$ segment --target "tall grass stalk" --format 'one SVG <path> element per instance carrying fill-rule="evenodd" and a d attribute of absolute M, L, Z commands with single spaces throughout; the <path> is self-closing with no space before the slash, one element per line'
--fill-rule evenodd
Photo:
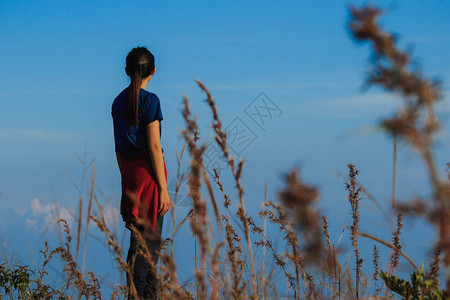
<path fill-rule="evenodd" d="M 394 229 L 394 218 L 396 207 L 396 181 L 397 161 L 397 134 L 398 133 L 394 132 L 393 137 L 393 165 L 392 186 L 392 190 L 391 211 L 391 231 L 395 230 Z"/>
<path fill-rule="evenodd" d="M 218 116 L 217 109 L 214 101 L 208 89 L 198 80 L 196 80 L 198 85 L 206 94 L 207 98 L 206 100 L 212 111 L 213 117 L 212 126 L 216 134 L 215 138 L 217 143 L 220 147 L 230 167 L 234 177 L 236 184 L 239 196 L 239 209 L 242 216 L 246 216 L 246 212 L 245 207 L 243 196 L 243 188 L 240 182 L 240 178 L 244 161 L 240 161 L 236 170 L 234 159 L 229 153 L 228 147 L 226 141 L 227 137 L 226 133 L 222 131 L 222 125 Z M 243 223 L 245 231 L 245 238 L 247 242 L 248 253 L 252 272 L 252 281 L 253 293 L 252 298 L 257 299 L 258 292 L 257 289 L 255 265 L 252 248 L 252 244 L 250 234 L 250 228 L 246 218 L 243 218 Z"/>

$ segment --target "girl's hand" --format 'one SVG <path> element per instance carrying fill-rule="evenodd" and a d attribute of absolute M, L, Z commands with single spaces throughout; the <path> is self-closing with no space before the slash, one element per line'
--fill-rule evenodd
<path fill-rule="evenodd" d="M 163 215 L 167 213 L 170 210 L 172 203 L 171 199 L 169 195 L 168 190 L 161 190 L 159 193 L 159 201 L 158 214 Z"/>

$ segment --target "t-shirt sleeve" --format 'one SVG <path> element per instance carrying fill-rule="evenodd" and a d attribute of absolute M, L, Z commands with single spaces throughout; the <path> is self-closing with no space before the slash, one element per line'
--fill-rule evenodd
<path fill-rule="evenodd" d="M 163 120 L 163 117 L 161 109 L 159 97 L 155 94 L 152 94 L 148 99 L 147 108 L 144 113 L 144 120 L 145 124 L 148 124 L 156 120 L 160 120 L 159 121 Z"/>

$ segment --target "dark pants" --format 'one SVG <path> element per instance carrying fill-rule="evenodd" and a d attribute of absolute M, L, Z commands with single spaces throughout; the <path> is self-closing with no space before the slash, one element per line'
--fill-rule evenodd
<path fill-rule="evenodd" d="M 147 262 L 145 258 L 137 253 L 139 242 L 136 234 L 131 230 L 130 242 L 130 246 L 127 257 L 127 262 L 130 267 L 131 265 L 131 271 L 133 275 L 133 281 L 140 299 L 157 299 L 156 290 L 157 282 L 156 271 L 154 272 Z M 161 248 L 161 234 L 163 222 L 163 216 L 158 215 L 156 225 L 155 231 L 149 230 L 137 225 L 133 221 L 132 224 L 137 227 L 139 231 L 143 236 L 152 257 L 153 264 L 156 266 L 159 258 L 158 253 Z M 127 273 L 127 284 L 130 288 L 130 279 Z M 129 295 L 128 299 L 134 299 Z M 133 263 L 133 258 L 134 260 L 134 266 Z"/>

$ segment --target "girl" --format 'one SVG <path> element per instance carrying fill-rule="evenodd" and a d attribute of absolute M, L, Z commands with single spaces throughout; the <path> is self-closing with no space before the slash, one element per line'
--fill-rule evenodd
<path fill-rule="evenodd" d="M 126 58 L 125 72 L 131 79 L 130 85 L 121 92 L 114 100 L 112 107 L 115 147 L 118 166 L 121 174 L 121 182 L 122 192 L 120 212 L 126 227 L 131 230 L 130 245 L 127 257 L 127 262 L 131 269 L 132 278 L 127 275 L 127 284 L 130 289 L 131 279 L 134 284 L 140 299 L 156 299 L 156 269 L 151 267 L 142 255 L 137 254 L 139 244 L 135 233 L 130 229 L 133 225 L 143 234 L 148 248 L 151 252 L 154 266 L 158 263 L 158 254 L 161 244 L 161 233 L 164 215 L 170 209 L 172 202 L 168 193 L 167 180 L 167 172 L 162 148 L 160 144 L 162 113 L 158 96 L 145 90 L 149 81 L 155 72 L 154 56 L 146 47 L 136 47 L 130 51 Z"/>

